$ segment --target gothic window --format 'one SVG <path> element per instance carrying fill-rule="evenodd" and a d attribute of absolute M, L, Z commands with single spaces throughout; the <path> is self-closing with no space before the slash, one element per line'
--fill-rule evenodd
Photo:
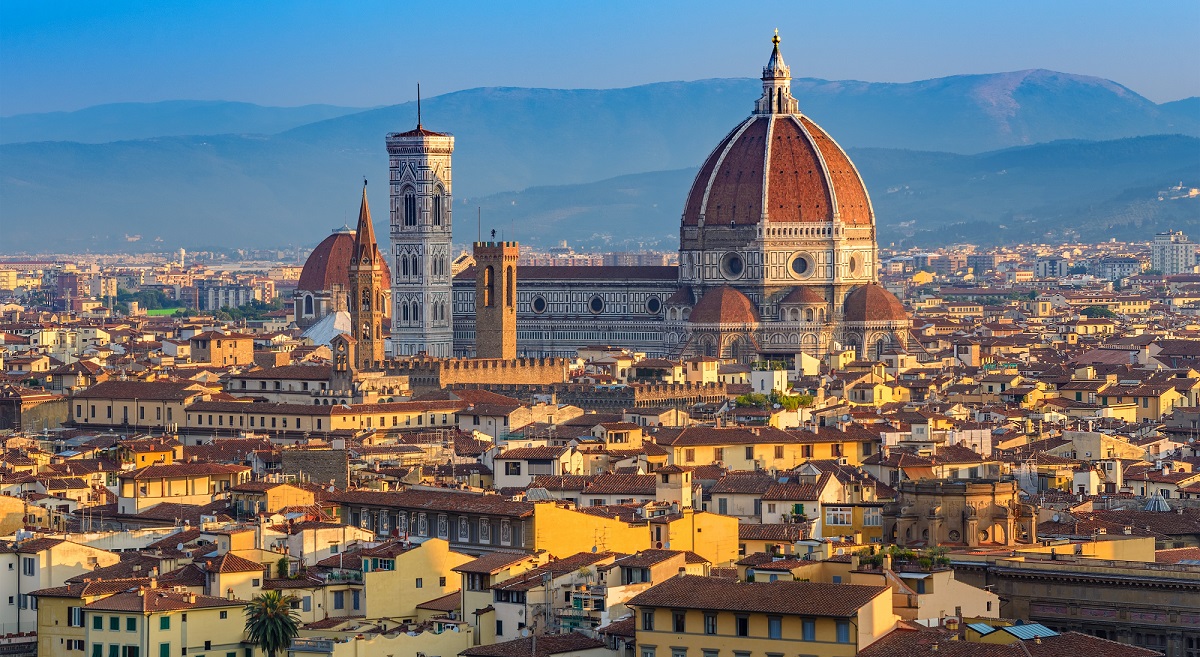
<path fill-rule="evenodd" d="M 514 278 L 515 280 L 514 269 L 511 265 L 506 268 L 506 306 L 513 307 L 515 302 L 514 285 Z"/>
<path fill-rule="evenodd" d="M 310 315 L 314 314 L 313 304 L 313 300 L 311 295 L 305 295 L 304 300 L 304 311 L 303 311 L 305 315 Z"/>
<path fill-rule="evenodd" d="M 409 276 L 409 260 L 405 255 L 400 258 L 401 262 L 401 269 L 403 278 Z"/>
<path fill-rule="evenodd" d="M 409 306 L 405 302 L 402 306 L 402 321 L 406 323 L 409 322 L 410 317 L 409 314 Z"/>
<path fill-rule="evenodd" d="M 410 190 L 405 192 L 404 197 L 404 225 L 409 226 L 413 226 L 417 225 L 417 211 L 416 196 L 414 192 Z"/>
<path fill-rule="evenodd" d="M 443 203 L 443 197 L 440 190 L 433 195 L 433 224 L 439 226 L 442 224 Z"/>
<path fill-rule="evenodd" d="M 494 304 L 493 294 L 494 296 L 494 271 L 492 266 L 488 266 L 484 269 L 483 286 L 483 307 L 492 307 Z"/>
<path fill-rule="evenodd" d="M 369 322 L 364 322 L 362 326 L 362 338 L 365 340 L 371 340 L 372 336 L 371 326 Z"/>
<path fill-rule="evenodd" d="M 419 305 L 415 300 L 412 305 L 412 319 L 414 323 L 419 323 Z"/>
<path fill-rule="evenodd" d="M 411 272 L 412 276 L 417 277 L 419 272 L 418 263 L 418 258 L 415 254 L 411 258 Z"/>
<path fill-rule="evenodd" d="M 371 294 L 370 290 L 362 289 L 360 309 L 364 312 L 370 312 L 371 306 Z"/>

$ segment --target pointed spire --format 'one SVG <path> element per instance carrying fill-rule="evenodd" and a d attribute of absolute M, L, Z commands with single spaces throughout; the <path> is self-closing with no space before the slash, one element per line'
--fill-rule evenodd
<path fill-rule="evenodd" d="M 763 71 L 763 80 L 774 79 L 790 79 L 790 70 L 784 61 L 779 47 L 780 39 L 777 27 L 772 39 L 773 47 L 772 53 L 767 65 Z"/>
<path fill-rule="evenodd" d="M 374 264 L 377 247 L 366 191 L 367 181 L 364 177 L 364 182 L 358 222 L 356 231 L 354 249 L 355 263 Z"/>

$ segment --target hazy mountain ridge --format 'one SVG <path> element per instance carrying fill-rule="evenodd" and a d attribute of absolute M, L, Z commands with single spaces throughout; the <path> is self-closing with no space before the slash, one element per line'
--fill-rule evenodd
<path fill-rule="evenodd" d="M 349 222 L 356 210 L 358 177 L 367 175 L 377 207 L 386 202 L 385 133 L 410 128 L 416 122 L 415 102 L 335 115 L 269 135 L 237 134 L 161 137 L 94 144 L 68 142 L 0 144 L 0 249 L 36 249 L 51 233 L 69 249 L 129 246 L 125 236 L 139 236 L 144 247 L 160 237 L 166 246 L 213 244 L 212 233 L 239 247 L 317 242 L 333 227 Z M 1106 184 L 1075 195 L 1067 187 L 1057 196 L 1038 192 L 1039 205 L 1031 204 L 1026 187 L 1047 183 L 1036 176 L 1065 175 L 1090 156 L 1085 147 L 1057 144 L 1049 151 L 1010 149 L 1027 143 L 1066 139 L 1101 140 L 1165 132 L 1200 134 L 1200 98 L 1158 105 L 1111 81 L 1044 71 L 1014 73 L 955 77 L 901 84 L 796 80 L 793 87 L 803 109 L 853 153 L 875 200 L 883 233 L 893 224 L 916 219 L 912 232 L 965 220 L 989 221 L 999 207 L 1015 213 L 1069 213 L 1064 206 L 1095 194 L 1196 179 L 1200 148 L 1173 168 L 1175 181 L 1141 174 L 1163 169 L 1151 160 L 1139 168 L 1099 160 L 1093 173 Z M 454 184 L 461 240 L 471 239 L 473 208 L 521 188 L 528 191 L 508 197 L 508 210 L 484 207 L 484 219 L 524 240 L 594 240 L 675 248 L 678 217 L 690 176 L 671 172 L 697 167 L 722 136 L 747 116 L 761 84 L 753 79 L 719 79 L 604 90 L 493 88 L 460 91 L 424 101 L 425 127 L 456 134 Z M 966 170 L 987 181 L 1002 160 L 1019 169 L 1021 158 L 1065 158 L 1064 163 L 1029 164 L 1034 180 L 1015 175 L 972 186 L 954 176 Z M 557 195 L 557 205 L 531 209 L 543 188 L 574 184 L 575 188 Z M 1124 147 L 1154 151 L 1156 141 L 1134 142 Z M 561 232 L 534 231 L 544 217 Z M 386 235 L 387 212 L 378 210 L 376 218 Z M 528 216 L 511 210 L 531 207 Z M 630 171 L 658 171 L 630 177 Z"/>
<path fill-rule="evenodd" d="M 242 102 L 179 100 L 148 103 L 117 103 L 94 106 L 75 111 L 25 114 L 0 117 L 0 144 L 48 141 L 68 141 L 93 144 L 168 136 L 227 134 L 274 134 L 301 125 L 361 111 L 364 109 L 317 104 L 294 107 L 272 107 Z"/>

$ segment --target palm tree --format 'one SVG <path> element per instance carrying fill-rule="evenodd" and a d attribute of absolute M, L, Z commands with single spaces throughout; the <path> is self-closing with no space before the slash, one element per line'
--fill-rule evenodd
<path fill-rule="evenodd" d="M 292 639 L 297 636 L 299 627 L 299 616 L 291 607 L 294 597 L 274 590 L 264 592 L 252 599 L 244 608 L 246 619 L 245 628 L 249 641 L 261 648 L 269 657 L 274 657 L 278 651 L 286 651 Z"/>

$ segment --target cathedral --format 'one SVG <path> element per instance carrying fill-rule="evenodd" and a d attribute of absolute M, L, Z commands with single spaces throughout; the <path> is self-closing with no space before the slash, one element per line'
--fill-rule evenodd
<path fill-rule="evenodd" d="M 866 187 L 852 161 L 831 136 L 801 111 L 776 34 L 770 57 L 762 72 L 762 92 L 749 115 L 720 140 L 700 168 L 681 209 L 679 266 L 515 267 L 515 245 L 489 243 L 496 265 L 451 274 L 453 135 L 423 128 L 386 135 L 390 172 L 390 248 L 386 263 L 375 246 L 364 192 L 359 225 L 352 237 L 335 234 L 329 252 L 348 251 L 339 281 L 346 281 L 356 365 L 361 369 L 384 358 L 382 332 L 391 316 L 387 355 L 399 358 L 410 356 L 574 357 L 582 346 L 614 345 L 669 359 L 703 354 L 746 362 L 765 358 L 789 361 L 801 354 L 820 356 L 841 346 L 855 349 L 861 357 L 873 358 L 910 345 L 910 320 L 900 300 L 878 284 L 875 216 Z M 309 320 L 323 298 L 304 287 L 297 292 L 297 317 Z M 489 309 L 479 319 L 494 317 L 506 329 L 476 336 L 477 302 Z M 503 335 L 515 325 L 515 345 L 503 342 Z"/>

